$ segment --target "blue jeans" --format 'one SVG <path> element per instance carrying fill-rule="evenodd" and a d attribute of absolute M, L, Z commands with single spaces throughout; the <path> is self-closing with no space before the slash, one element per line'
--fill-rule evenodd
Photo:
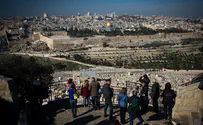
<path fill-rule="evenodd" d="M 107 111 L 109 105 L 109 117 L 111 118 L 113 114 L 113 106 L 111 101 L 106 101 L 105 99 L 104 112 L 104 116 L 107 116 Z"/>
<path fill-rule="evenodd" d="M 137 117 L 141 124 L 143 121 L 144 121 L 141 116 L 136 116 L 136 112 L 132 113 L 129 113 L 130 119 L 130 125 L 133 125 L 134 119 Z"/>
<path fill-rule="evenodd" d="M 96 110 L 98 107 L 100 110 L 100 101 L 98 97 L 99 96 L 93 96 L 92 99 L 92 104 L 94 109 Z"/>
<path fill-rule="evenodd" d="M 76 117 L 77 111 L 77 100 L 70 100 L 70 104 L 72 111 L 72 116 L 75 117 Z"/>
<path fill-rule="evenodd" d="M 89 107 L 90 105 L 90 97 L 83 97 L 84 105 L 85 107 L 86 105 L 86 99 Z"/>

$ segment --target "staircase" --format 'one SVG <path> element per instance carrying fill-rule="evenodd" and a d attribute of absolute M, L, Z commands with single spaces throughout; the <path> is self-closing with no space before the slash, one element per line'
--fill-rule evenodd
<path fill-rule="evenodd" d="M 180 87 L 179 90 L 177 94 L 176 103 L 173 110 L 173 121 L 177 122 L 175 123 L 179 123 L 182 125 L 200 125 L 201 119 L 203 116 L 203 91 L 199 90 L 198 87 L 199 83 L 195 83 L 197 84 L 194 84 L 187 86 Z"/>

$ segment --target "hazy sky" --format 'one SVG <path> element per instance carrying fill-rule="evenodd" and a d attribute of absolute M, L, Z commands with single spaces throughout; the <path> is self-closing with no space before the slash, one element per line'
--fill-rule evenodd
<path fill-rule="evenodd" d="M 65 15 L 63 16 L 76 15 L 79 11 L 82 15 L 90 11 L 91 13 L 106 14 L 111 12 L 115 12 L 120 15 L 123 14 L 136 15 L 134 14 L 143 15 L 162 15 L 169 16 L 198 17 L 202 17 L 203 19 L 203 0 L 0 0 L 0 17 L 19 16 L 34 16 L 43 15 L 44 11 L 50 15 Z"/>

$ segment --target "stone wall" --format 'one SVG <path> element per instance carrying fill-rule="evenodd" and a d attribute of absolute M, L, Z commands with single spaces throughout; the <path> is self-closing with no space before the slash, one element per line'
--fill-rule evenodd
<path fill-rule="evenodd" d="M 53 41 L 54 40 L 42 35 L 38 32 L 35 32 L 32 36 L 33 38 L 31 39 L 35 40 L 39 40 L 45 42 L 50 49 L 54 49 Z"/>
<path fill-rule="evenodd" d="M 189 86 L 179 88 L 179 89 L 176 100 L 176 104 L 175 104 L 173 113 L 173 117 L 175 121 L 180 123 L 184 125 L 200 125 L 201 118 L 203 117 L 203 91 L 199 90 L 198 87 L 199 83 L 194 84 Z"/>
<path fill-rule="evenodd" d="M 40 34 L 40 41 L 44 41 L 46 44 L 47 42 L 47 44 L 50 49 L 54 49 L 54 44 L 53 39 L 51 39 Z"/>
<path fill-rule="evenodd" d="M 18 96 L 17 91 L 14 80 L 13 80 L 9 78 L 5 78 L 1 76 L 0 77 L 0 105 L 1 119 L 2 117 L 1 123 L 5 123 L 9 125 L 10 124 L 14 125 L 17 124 L 18 116 L 19 116 L 18 109 Z"/>
<path fill-rule="evenodd" d="M 88 41 L 94 41 L 98 40 L 99 41 L 119 41 L 134 40 L 142 40 L 146 41 L 144 40 L 160 39 L 165 39 L 173 37 L 174 38 L 190 38 L 201 37 L 202 34 L 200 33 L 171 33 L 167 34 L 160 34 L 150 35 L 146 35 L 130 36 L 125 36 L 109 37 L 100 38 L 96 37 L 92 37 L 88 38 Z M 76 38 L 74 39 L 78 39 L 80 38 Z"/>

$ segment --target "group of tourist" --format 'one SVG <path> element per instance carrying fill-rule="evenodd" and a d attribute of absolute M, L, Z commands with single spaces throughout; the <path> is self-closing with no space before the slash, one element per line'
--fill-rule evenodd
<path fill-rule="evenodd" d="M 100 98 L 102 94 L 105 100 L 104 107 L 104 117 L 109 116 L 109 119 L 113 121 L 111 122 L 116 125 L 120 125 L 119 121 L 113 118 L 113 106 L 112 99 L 115 91 L 111 87 L 111 79 L 107 79 L 102 88 L 99 83 L 93 76 L 91 83 L 89 83 L 89 80 L 85 80 L 85 82 L 81 84 L 80 92 L 76 89 L 76 85 L 74 83 L 72 79 L 69 79 L 67 83 L 67 90 L 69 94 L 69 98 L 72 111 L 73 118 L 77 117 L 77 100 L 79 97 L 79 95 L 83 96 L 84 103 L 84 107 L 89 106 L 89 108 L 92 103 L 93 110 L 101 110 L 100 102 Z M 146 74 L 139 78 L 141 89 L 140 93 L 136 90 L 132 90 L 130 98 L 127 93 L 127 88 L 122 88 L 117 97 L 118 105 L 120 108 L 120 122 L 124 125 L 126 122 L 126 113 L 129 112 L 130 125 L 133 125 L 134 118 L 138 118 L 140 122 L 137 124 L 141 124 L 145 121 L 142 119 L 142 115 L 148 111 L 149 99 L 148 93 L 150 80 Z M 18 123 L 19 125 L 23 124 L 28 125 L 35 121 L 37 114 L 37 106 L 39 109 L 42 104 L 42 98 L 40 94 L 39 95 L 42 84 L 40 78 L 41 77 L 36 77 L 32 84 L 31 90 L 32 96 L 24 96 L 22 99 L 22 104 L 20 103 L 21 110 L 20 114 L 20 118 Z M 152 86 L 150 94 L 152 101 L 153 107 L 153 111 L 158 114 L 159 112 L 159 105 L 158 101 L 160 97 L 162 102 L 164 106 L 164 116 L 165 120 L 171 121 L 172 117 L 172 110 L 175 104 L 176 93 L 171 89 L 171 83 L 166 83 L 163 91 L 160 90 L 160 86 L 158 82 L 155 82 Z M 198 87 L 201 90 L 203 90 L 203 80 Z M 165 122 L 166 125 L 173 124 L 170 122 Z M 107 115 L 107 110 L 109 106 L 109 115 Z M 203 117 L 202 122 L 203 124 Z"/>
<path fill-rule="evenodd" d="M 73 118 L 77 117 L 77 99 L 79 95 L 80 94 L 83 96 L 84 103 L 84 107 L 92 105 L 90 104 L 92 100 L 92 104 L 93 110 L 98 110 L 101 108 L 100 105 L 100 98 L 102 93 L 105 100 L 104 107 L 104 117 L 107 117 L 107 110 L 109 106 L 109 119 L 113 119 L 113 106 L 112 99 L 114 94 L 113 92 L 113 88 L 111 88 L 111 79 L 107 79 L 105 83 L 101 89 L 101 87 L 99 82 L 93 77 L 91 83 L 89 83 L 89 80 L 85 80 L 85 83 L 81 84 L 81 89 L 80 93 L 78 91 L 75 86 L 72 79 L 68 79 L 67 90 L 69 93 L 70 100 L 70 104 L 72 109 Z M 127 88 L 122 88 L 120 92 L 117 97 L 118 104 L 120 108 L 120 120 L 122 124 L 125 124 L 126 122 L 125 116 L 127 111 L 129 114 L 130 121 L 130 125 L 133 125 L 133 122 L 136 117 L 140 120 L 139 124 L 141 124 L 145 121 L 140 117 L 148 111 L 149 99 L 148 93 L 149 89 L 149 85 L 150 81 L 149 77 L 145 74 L 146 75 L 141 76 L 139 80 L 140 82 L 140 86 L 142 87 L 141 92 L 139 95 L 137 90 L 133 90 L 131 94 L 133 96 L 129 97 L 128 98 L 127 92 Z M 159 113 L 159 104 L 158 102 L 160 95 L 164 106 L 164 115 L 166 120 L 171 120 L 172 118 L 172 109 L 175 104 L 176 93 L 171 89 L 171 85 L 170 83 L 166 83 L 165 85 L 165 89 L 161 92 L 159 83 L 155 82 L 152 86 L 151 93 L 150 97 L 151 96 L 153 104 L 153 110 L 155 113 Z"/>

